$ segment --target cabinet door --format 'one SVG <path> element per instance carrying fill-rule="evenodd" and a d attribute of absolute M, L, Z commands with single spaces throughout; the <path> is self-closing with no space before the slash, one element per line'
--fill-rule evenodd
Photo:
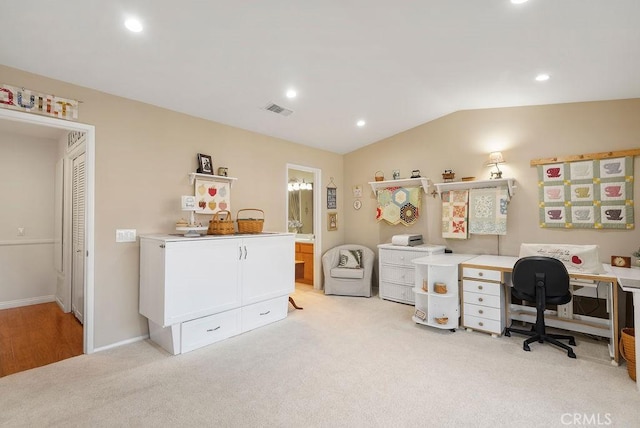
<path fill-rule="evenodd" d="M 165 285 L 166 289 L 165 308 L 165 326 L 239 307 L 241 298 L 239 285 L 240 239 L 222 239 L 213 240 L 170 242 L 166 244 L 165 253 Z"/>
<path fill-rule="evenodd" d="M 293 235 L 277 236 L 263 236 L 244 239 L 242 245 L 243 254 L 241 263 L 242 267 L 242 304 L 245 305 L 292 293 L 295 288 L 295 274 L 294 257 L 295 243 Z"/>
<path fill-rule="evenodd" d="M 139 312 L 154 323 L 164 327 L 165 318 L 164 305 L 165 299 L 165 260 L 164 241 L 151 239 L 141 238 L 140 243 L 140 278 L 139 301 Z"/>

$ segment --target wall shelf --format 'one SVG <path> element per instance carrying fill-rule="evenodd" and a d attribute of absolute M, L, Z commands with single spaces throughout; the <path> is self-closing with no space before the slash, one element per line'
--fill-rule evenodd
<path fill-rule="evenodd" d="M 190 184 L 194 184 L 196 178 L 198 178 L 212 181 L 225 182 L 229 183 L 230 187 L 232 187 L 234 182 L 237 178 L 209 174 L 197 173 L 189 173 Z"/>
<path fill-rule="evenodd" d="M 374 194 L 377 194 L 377 190 L 382 188 L 395 187 L 422 187 L 425 193 L 428 193 L 430 179 L 423 177 L 419 177 L 417 178 L 413 178 L 390 180 L 369 182 L 368 184 L 370 185 Z"/>
<path fill-rule="evenodd" d="M 454 182 L 434 183 L 438 195 L 445 191 L 458 190 L 464 190 L 478 188 L 503 187 L 507 187 L 509 196 L 510 199 L 514 195 L 515 183 L 515 178 L 501 178 L 499 179 L 479 180 Z"/>

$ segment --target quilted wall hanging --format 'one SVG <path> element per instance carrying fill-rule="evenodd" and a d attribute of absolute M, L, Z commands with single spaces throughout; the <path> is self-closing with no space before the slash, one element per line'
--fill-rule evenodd
<path fill-rule="evenodd" d="M 442 193 L 442 237 L 456 239 L 468 239 L 468 204 L 469 190 L 454 190 L 452 191 L 446 191 Z"/>
<path fill-rule="evenodd" d="M 195 195 L 198 208 L 195 212 L 199 214 L 214 214 L 223 210 L 230 210 L 230 188 L 229 183 L 207 180 L 195 179 Z"/>
<path fill-rule="evenodd" d="M 419 219 L 419 212 L 421 204 L 421 193 L 422 189 L 419 187 L 389 187 L 377 190 L 377 203 L 376 220 L 379 221 L 383 220 L 392 225 L 403 224 L 407 226 L 414 224 Z"/>
<path fill-rule="evenodd" d="M 633 156 L 624 157 L 608 158 L 538 164 L 539 210 L 540 226 L 550 228 L 634 229 L 633 188 Z"/>
<path fill-rule="evenodd" d="M 507 209 L 509 198 L 509 193 L 507 188 L 499 187 L 494 188 L 481 188 L 471 189 L 469 195 L 469 234 L 495 235 L 507 235 Z"/>

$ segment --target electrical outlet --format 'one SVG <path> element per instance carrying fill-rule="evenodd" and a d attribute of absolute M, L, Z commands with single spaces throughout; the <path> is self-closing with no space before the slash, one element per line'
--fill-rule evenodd
<path fill-rule="evenodd" d="M 117 229 L 116 232 L 116 242 L 136 242 L 136 229 Z"/>
<path fill-rule="evenodd" d="M 17 235 L 20 236 L 24 236 L 25 234 L 25 228 L 23 227 L 18 227 L 17 231 Z"/>

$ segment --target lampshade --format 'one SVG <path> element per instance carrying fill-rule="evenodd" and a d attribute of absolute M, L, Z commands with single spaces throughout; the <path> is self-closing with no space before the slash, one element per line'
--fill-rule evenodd
<path fill-rule="evenodd" d="M 490 165 L 494 165 L 505 162 L 503 156 L 501 152 L 493 152 L 489 154 L 489 160 L 488 164 Z"/>

